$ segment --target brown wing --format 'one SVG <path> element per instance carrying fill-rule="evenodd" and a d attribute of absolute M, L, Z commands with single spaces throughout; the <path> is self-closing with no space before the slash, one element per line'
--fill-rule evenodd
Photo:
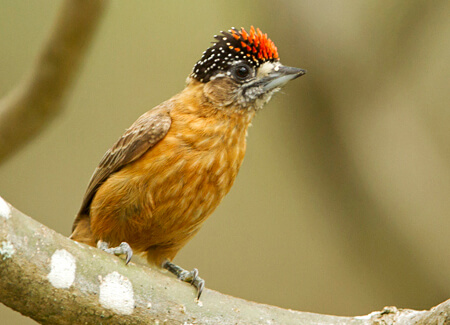
<path fill-rule="evenodd" d="M 135 160 L 150 149 L 166 135 L 171 125 L 171 119 L 169 113 L 169 105 L 163 104 L 147 112 L 138 118 L 133 124 L 111 148 L 106 152 L 92 176 L 83 200 L 82 205 L 73 225 L 72 232 L 80 220 L 80 219 L 89 215 L 89 210 L 91 202 L 99 186 L 112 174 L 116 172 L 129 163 Z"/>

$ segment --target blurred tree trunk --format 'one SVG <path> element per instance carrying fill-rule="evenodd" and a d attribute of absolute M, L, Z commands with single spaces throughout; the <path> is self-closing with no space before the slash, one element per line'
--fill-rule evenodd
<path fill-rule="evenodd" d="M 64 101 L 75 78 L 80 68 L 80 65 L 106 6 L 108 2 L 100 0 L 66 0 L 63 4 L 58 17 L 48 39 L 40 53 L 33 68 L 20 84 L 6 96 L 0 100 L 0 163 L 9 157 L 39 133 L 44 130 L 63 108 Z"/>

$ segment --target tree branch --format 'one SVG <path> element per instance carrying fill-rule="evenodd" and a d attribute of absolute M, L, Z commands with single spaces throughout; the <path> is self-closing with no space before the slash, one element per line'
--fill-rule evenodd
<path fill-rule="evenodd" d="M 227 324 L 419 324 L 445 324 L 450 322 L 450 299 L 429 311 L 400 310 L 392 307 L 360 317 L 341 317 L 300 312 L 251 302 L 206 289 L 202 297 L 202 303 L 195 302 L 195 290 L 188 284 L 183 283 L 168 274 L 164 274 L 159 270 L 131 263 L 127 266 L 118 258 L 91 247 L 73 241 L 57 233 L 18 211 L 0 197 L 0 301 L 11 308 L 43 324 Z"/>
<path fill-rule="evenodd" d="M 0 101 L 0 162 L 24 145 L 30 139 L 40 131 L 45 128 L 61 109 L 63 100 L 79 69 L 80 64 L 106 5 L 108 1 L 96 0 L 65 0 L 49 38 L 45 44 L 30 74 L 25 77 L 19 85 Z"/>

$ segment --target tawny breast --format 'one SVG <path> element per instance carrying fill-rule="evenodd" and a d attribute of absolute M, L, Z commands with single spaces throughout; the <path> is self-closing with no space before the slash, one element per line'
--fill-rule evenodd
<path fill-rule="evenodd" d="M 171 127 L 167 135 L 159 143 L 140 158 L 109 177 L 96 193 L 91 206 L 91 229 L 96 238 L 106 241 L 115 246 L 126 240 L 136 252 L 147 252 L 149 260 L 159 264 L 162 259 L 172 259 L 176 254 L 199 229 L 201 225 L 214 210 L 230 189 L 236 177 L 244 157 L 246 145 L 246 132 L 252 116 L 247 113 L 232 113 L 219 110 L 206 116 L 184 110 L 175 112 Z"/>

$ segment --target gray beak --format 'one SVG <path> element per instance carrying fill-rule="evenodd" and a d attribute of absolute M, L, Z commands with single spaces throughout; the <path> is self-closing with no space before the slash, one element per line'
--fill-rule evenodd
<path fill-rule="evenodd" d="M 305 74 L 307 70 L 291 67 L 284 66 L 280 65 L 282 66 L 278 66 L 278 70 L 272 72 L 266 77 L 261 80 L 264 92 L 277 88 L 281 87 L 289 81 L 297 78 Z"/>

